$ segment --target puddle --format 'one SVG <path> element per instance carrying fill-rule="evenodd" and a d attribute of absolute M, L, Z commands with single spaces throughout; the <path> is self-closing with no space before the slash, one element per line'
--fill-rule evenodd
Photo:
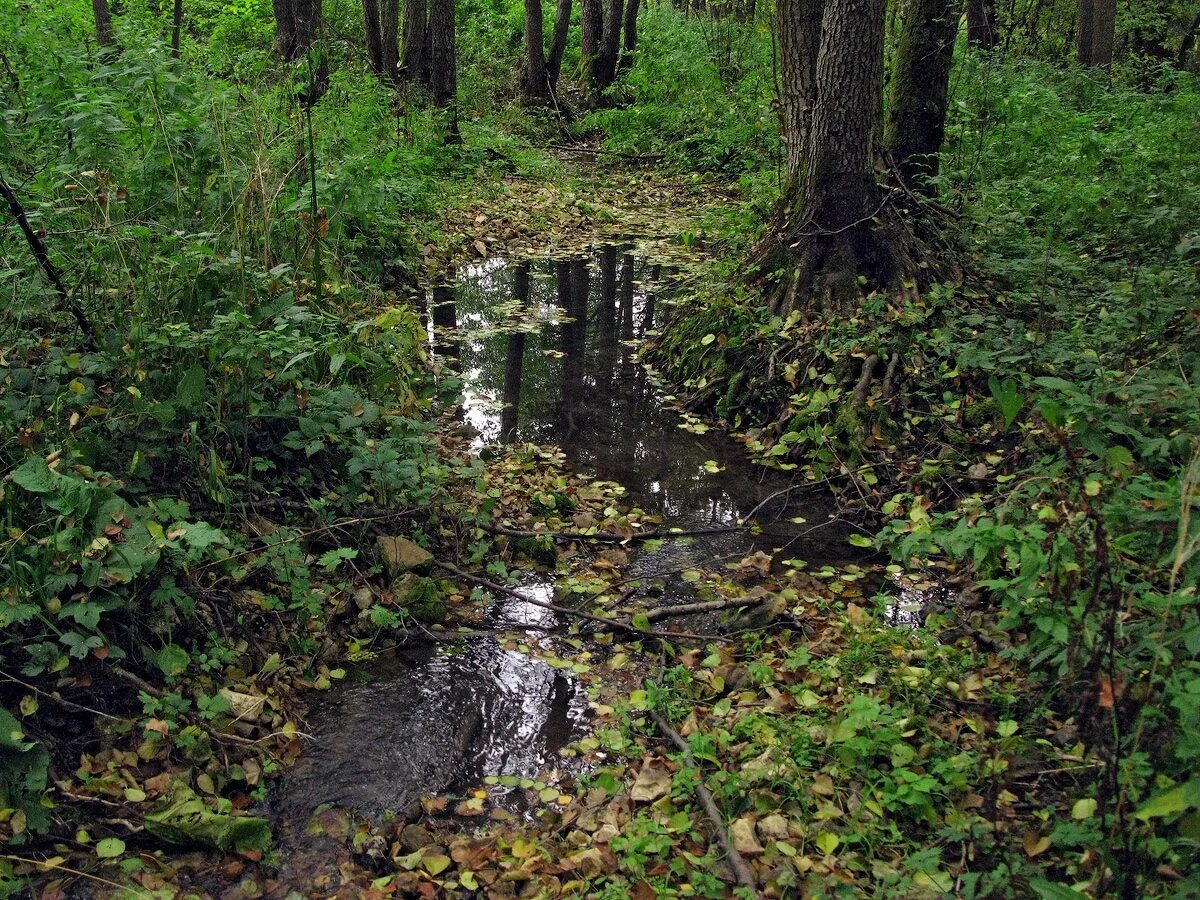
<path fill-rule="evenodd" d="M 432 352 L 464 379 L 461 415 L 479 452 L 508 441 L 559 445 L 579 472 L 626 485 L 629 503 L 686 530 L 730 525 L 754 511 L 766 533 L 754 537 L 742 531 L 668 541 L 653 551 L 632 550 L 632 570 L 657 592 L 656 604 L 696 599 L 681 570 L 778 548 L 813 563 L 846 559 L 846 533 L 827 501 L 787 492 L 788 477 L 752 464 L 738 444 L 718 431 L 696 434 L 680 428 L 681 416 L 667 406 L 636 354 L 636 343 L 656 324 L 669 276 L 659 267 L 609 246 L 589 257 L 512 263 L 496 258 L 460 270 L 453 286 L 429 291 L 426 316 Z M 562 764 L 557 751 L 586 733 L 587 694 L 573 676 L 484 636 L 392 654 L 351 675 L 364 680 L 332 690 L 310 716 L 311 743 L 277 793 L 274 806 L 283 834 L 299 835 L 312 812 L 323 803 L 352 808 L 372 817 L 409 808 L 422 795 L 462 792 L 491 776 L 535 777 Z M 489 626 L 528 631 L 529 639 L 552 651 L 559 622 L 553 612 L 505 598 L 488 612 Z M 541 580 L 521 587 L 548 600 L 554 584 Z"/>

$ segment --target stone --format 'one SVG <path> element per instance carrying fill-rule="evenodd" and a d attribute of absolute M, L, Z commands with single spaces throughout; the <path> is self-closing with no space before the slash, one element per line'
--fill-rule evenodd
<path fill-rule="evenodd" d="M 409 571 L 428 569 L 433 559 L 432 554 L 409 539 L 398 536 L 380 536 L 377 540 L 377 550 L 389 576 L 394 577 Z"/>
<path fill-rule="evenodd" d="M 782 814 L 775 813 L 762 818 L 757 824 L 757 831 L 760 838 L 764 841 L 785 841 L 789 836 L 789 822 Z"/>
<path fill-rule="evenodd" d="M 730 826 L 730 837 L 736 850 L 744 856 L 761 855 L 764 851 L 755 834 L 755 822 L 752 816 L 743 816 L 733 822 Z"/>
<path fill-rule="evenodd" d="M 415 824 L 411 824 L 404 827 L 401 833 L 400 842 L 403 849 L 411 853 L 432 845 L 434 841 L 433 837 L 425 827 Z"/>

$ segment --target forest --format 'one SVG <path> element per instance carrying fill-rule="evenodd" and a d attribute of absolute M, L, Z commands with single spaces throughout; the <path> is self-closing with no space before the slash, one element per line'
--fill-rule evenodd
<path fill-rule="evenodd" d="M 1200 5 L 1185 0 L 0 0 L 0 898 L 937 898 L 1197 897 L 1200 888 Z"/>

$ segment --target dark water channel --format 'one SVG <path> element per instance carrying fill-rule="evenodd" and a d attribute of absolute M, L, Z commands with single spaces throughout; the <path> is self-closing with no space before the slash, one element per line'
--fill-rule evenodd
<path fill-rule="evenodd" d="M 517 262 L 493 259 L 460 270 L 453 284 L 430 291 L 427 309 L 431 347 L 464 381 L 461 415 L 479 451 L 510 441 L 560 445 L 570 463 L 587 475 L 624 484 L 629 503 L 684 529 L 734 524 L 790 484 L 788 477 L 752 464 L 737 443 L 722 433 L 685 431 L 680 414 L 669 407 L 636 355 L 636 346 L 663 312 L 670 277 L 660 267 L 608 246 L 585 258 Z M 336 688 L 310 717 L 311 746 L 281 787 L 275 805 L 285 830 L 304 821 L 320 803 L 351 807 L 371 815 L 407 808 L 421 795 L 465 790 L 491 775 L 537 776 L 562 764 L 557 751 L 586 733 L 587 693 L 571 673 L 502 646 L 495 638 L 483 637 L 391 655 L 367 667 L 362 682 Z M 690 566 L 713 567 L 765 548 L 816 563 L 846 559 L 846 534 L 828 501 L 794 493 L 763 504 L 754 518 L 765 526 L 761 536 L 738 532 L 668 541 L 652 552 L 632 552 L 634 572 L 646 577 L 659 603 L 696 599 L 680 572 Z M 490 625 L 527 631 L 526 640 L 554 650 L 555 614 L 506 598 L 489 610 Z M 554 584 L 546 578 L 521 585 L 531 595 L 550 600 Z"/>

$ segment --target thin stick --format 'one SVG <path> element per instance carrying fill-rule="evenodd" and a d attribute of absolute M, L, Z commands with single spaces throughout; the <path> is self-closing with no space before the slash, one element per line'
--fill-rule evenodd
<path fill-rule="evenodd" d="M 115 716 L 104 712 L 66 699 L 55 693 L 49 693 L 15 677 L 7 672 L 0 670 L 0 677 L 25 688 L 62 706 L 91 714 L 114 721 L 127 722 L 131 720 Z"/>
<path fill-rule="evenodd" d="M 647 620 L 652 622 L 676 616 L 722 610 L 727 608 L 757 606 L 762 604 L 768 599 L 767 595 L 760 596 L 697 602 L 654 608 L 645 613 Z"/>
<path fill-rule="evenodd" d="M 46 245 L 38 233 L 34 231 L 29 222 L 24 208 L 15 192 L 0 174 L 0 195 L 7 201 L 10 211 L 16 220 L 37 262 L 43 273 L 53 286 L 61 302 L 72 314 L 84 337 L 84 349 L 92 349 L 95 345 L 95 331 L 78 302 L 73 300 L 63 282 L 58 268 L 50 258 Z"/>
<path fill-rule="evenodd" d="M 721 813 L 711 793 L 701 778 L 697 779 L 695 794 L 703 810 L 713 826 L 717 840 L 726 855 L 731 868 L 739 885 L 747 888 L 752 891 L 756 890 L 756 880 L 744 859 L 733 844 Z M 680 751 L 689 767 L 698 768 L 687 743 L 656 710 L 650 710 L 650 715 L 660 731 Z"/>
<path fill-rule="evenodd" d="M 659 529 L 627 535 L 610 532 L 599 532 L 593 533 L 569 531 L 540 531 L 515 529 L 500 525 L 478 525 L 481 529 L 489 533 L 520 538 L 550 537 L 556 540 L 574 540 L 613 543 L 720 534 L 746 530 L 744 525 L 716 526 L 686 530 L 680 529 Z"/>
<path fill-rule="evenodd" d="M 668 641 L 686 639 L 727 642 L 729 639 L 720 636 L 692 634 L 683 632 L 677 633 L 640 629 L 629 623 L 588 613 L 529 597 L 513 589 L 465 571 L 452 564 L 434 560 L 433 565 L 467 581 L 482 586 L 495 593 L 503 594 L 538 607 L 565 615 L 598 623 L 624 632 Z"/>
<path fill-rule="evenodd" d="M 156 895 L 142 888 L 127 884 L 122 884 L 79 870 L 49 861 L 44 861 L 7 854 L 0 854 L 0 859 L 18 863 L 36 866 L 42 869 L 53 869 L 97 882 L 122 891 L 131 891 L 146 897 L 152 898 Z"/>

